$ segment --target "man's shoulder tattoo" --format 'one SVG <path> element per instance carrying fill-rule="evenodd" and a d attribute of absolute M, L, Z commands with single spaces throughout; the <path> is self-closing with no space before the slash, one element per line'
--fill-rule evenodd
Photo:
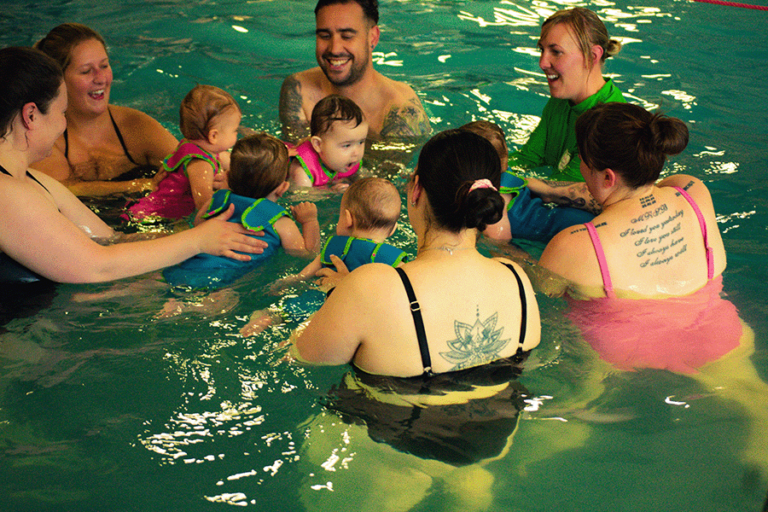
<path fill-rule="evenodd" d="M 407 103 L 402 105 L 392 107 L 385 117 L 381 133 L 382 137 L 411 137 L 423 135 L 430 132 L 430 126 L 428 117 L 417 97 Z"/>

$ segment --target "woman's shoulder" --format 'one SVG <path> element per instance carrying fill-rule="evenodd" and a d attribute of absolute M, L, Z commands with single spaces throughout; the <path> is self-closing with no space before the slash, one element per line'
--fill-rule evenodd
<path fill-rule="evenodd" d="M 696 195 L 710 195 L 708 189 L 702 180 L 694 176 L 683 174 L 675 174 L 661 180 L 655 185 L 659 188 L 666 188 L 670 187 L 675 188 L 681 188 L 693 196 Z"/>
<path fill-rule="evenodd" d="M 114 105 L 110 105 L 109 108 L 111 114 L 122 133 L 127 136 L 141 136 L 150 139 L 160 133 L 167 137 L 173 136 L 168 131 L 161 123 L 151 116 L 139 110 L 129 107 Z"/>
<path fill-rule="evenodd" d="M 120 132 L 131 150 L 148 154 L 159 162 L 176 148 L 178 141 L 161 123 L 149 115 L 139 110 L 130 107 L 110 105 L 110 112 Z"/>
<path fill-rule="evenodd" d="M 575 277 L 574 272 L 584 266 L 584 255 L 590 253 L 592 244 L 589 233 L 585 225 L 576 225 L 561 231 L 551 239 L 545 248 L 539 260 L 539 265 L 563 277 L 570 279 Z M 593 220 L 593 225 L 600 226 L 605 222 L 600 215 Z"/>
<path fill-rule="evenodd" d="M 518 280 L 523 286 L 529 294 L 533 294 L 533 286 L 530 273 L 535 272 L 532 265 L 526 262 L 526 268 L 524 268 L 522 264 L 512 260 L 504 258 L 493 258 L 489 260 L 494 265 L 502 272 L 499 277 L 495 282 L 499 282 L 506 277 L 517 284 Z M 501 263 L 501 265 L 497 265 L 497 263 Z"/>
<path fill-rule="evenodd" d="M 109 110 L 112 116 L 121 127 L 124 125 L 129 128 L 138 127 L 158 123 L 159 122 L 149 115 L 139 110 L 129 107 L 109 104 Z"/>
<path fill-rule="evenodd" d="M 709 190 L 702 180 L 690 175 L 678 174 L 665 178 L 657 183 L 657 187 L 661 189 L 670 188 L 679 188 L 684 190 L 704 212 L 711 210 L 711 213 L 715 213 L 711 195 Z"/>
<path fill-rule="evenodd" d="M 521 265 L 517 262 L 508 258 L 498 257 L 488 259 L 491 262 L 497 262 L 501 264 L 510 269 L 513 269 L 523 280 L 527 280 L 525 271 Z M 499 268 L 503 268 L 500 265 Z"/>
<path fill-rule="evenodd" d="M 550 240 L 545 248 L 545 253 L 549 250 L 561 250 L 567 248 L 571 248 L 578 249 L 582 245 L 586 243 L 591 243 L 588 229 L 586 224 L 579 224 L 564 229 L 558 233 Z M 596 227 L 607 224 L 606 215 L 602 214 L 592 219 L 591 224 Z"/>
<path fill-rule="evenodd" d="M 50 195 L 39 193 L 35 188 L 40 186 L 33 183 L 31 179 L 22 180 L 14 178 L 2 176 L 2 186 L 0 186 L 0 209 L 3 213 L 3 218 L 7 221 L 9 213 L 14 211 L 25 214 L 34 213 L 40 213 L 44 210 L 53 210 L 57 205 L 59 196 L 69 191 L 55 179 L 40 171 L 29 170 L 30 174 L 49 191 Z"/>
<path fill-rule="evenodd" d="M 360 266 L 351 272 L 344 280 L 350 279 L 359 285 L 370 286 L 373 290 L 387 284 L 392 283 L 399 279 L 395 269 L 389 265 L 381 263 L 370 263 Z"/>
<path fill-rule="evenodd" d="M 339 281 L 332 293 L 327 299 L 326 304 L 333 309 L 341 308 L 341 310 L 354 311 L 366 311 L 368 317 L 385 316 L 391 309 L 392 304 L 399 299 L 406 300 L 406 293 L 394 268 L 385 264 L 371 263 L 360 266 Z"/>

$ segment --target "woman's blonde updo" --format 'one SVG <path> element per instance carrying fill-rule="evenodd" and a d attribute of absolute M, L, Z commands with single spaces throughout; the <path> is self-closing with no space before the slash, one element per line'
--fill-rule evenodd
<path fill-rule="evenodd" d="M 593 61 L 591 49 L 594 45 L 600 46 L 603 50 L 600 63 L 604 63 L 606 59 L 619 53 L 622 47 L 621 42 L 611 39 L 604 24 L 594 12 L 582 7 L 575 7 L 570 9 L 560 10 L 546 19 L 542 26 L 541 39 L 545 38 L 551 28 L 564 22 L 570 26 L 588 67 L 592 67 Z"/>

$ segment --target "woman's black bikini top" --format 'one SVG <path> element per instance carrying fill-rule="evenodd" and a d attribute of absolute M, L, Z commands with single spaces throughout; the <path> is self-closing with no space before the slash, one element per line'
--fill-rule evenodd
<path fill-rule="evenodd" d="M 402 281 L 408 297 L 416 331 L 423 366 L 424 376 L 433 376 L 431 359 L 422 317 L 420 307 L 409 279 L 403 269 L 397 266 L 396 270 Z M 527 304 L 524 287 L 521 279 L 513 266 L 504 263 L 513 273 L 517 281 L 519 289 L 521 304 L 521 312 L 522 316 L 518 349 L 514 357 L 520 357 L 523 353 L 523 345 L 525 340 L 527 324 Z"/>
<path fill-rule="evenodd" d="M 109 181 L 132 181 L 130 180 L 145 178 L 153 174 L 156 168 L 149 164 L 139 164 L 133 159 L 128 150 L 121 132 L 109 109 L 108 110 L 109 116 L 120 144 L 126 157 L 135 167 Z M 65 144 L 64 155 L 69 164 L 68 153 L 69 146 L 67 129 L 63 132 Z"/>

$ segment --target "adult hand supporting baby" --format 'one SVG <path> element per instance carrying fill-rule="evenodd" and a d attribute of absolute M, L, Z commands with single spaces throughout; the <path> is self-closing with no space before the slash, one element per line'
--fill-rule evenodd
<path fill-rule="evenodd" d="M 316 282 L 322 291 L 327 291 L 335 287 L 344 277 L 350 273 L 345 263 L 337 255 L 330 255 L 331 261 L 335 265 L 335 270 L 328 268 L 323 268 L 316 272 L 316 276 L 322 277 Z"/>
<path fill-rule="evenodd" d="M 229 208 L 221 214 L 208 220 L 192 229 L 200 231 L 199 247 L 201 252 L 219 256 L 223 256 L 242 261 L 250 261 L 250 256 L 239 253 L 261 254 L 267 246 L 266 242 L 255 237 L 264 235 L 263 231 L 255 232 L 245 229 L 240 223 L 232 222 L 227 222 L 235 212 L 234 204 L 230 204 Z"/>

